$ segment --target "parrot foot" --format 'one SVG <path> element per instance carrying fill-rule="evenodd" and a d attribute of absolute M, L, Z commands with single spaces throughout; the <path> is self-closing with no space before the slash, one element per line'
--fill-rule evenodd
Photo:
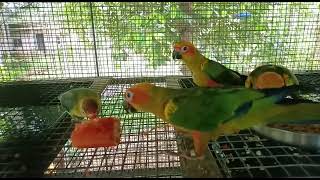
<path fill-rule="evenodd" d="M 165 151 L 166 154 L 173 156 L 178 156 L 182 158 L 184 158 L 188 160 L 203 160 L 205 156 L 204 155 L 200 156 L 190 156 L 185 154 L 173 152 L 174 151 Z"/>

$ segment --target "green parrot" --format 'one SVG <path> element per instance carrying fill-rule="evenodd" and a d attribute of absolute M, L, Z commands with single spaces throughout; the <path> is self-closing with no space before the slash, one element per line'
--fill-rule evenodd
<path fill-rule="evenodd" d="M 186 65 L 192 73 L 192 77 L 195 84 L 200 87 L 221 87 L 225 85 L 239 85 L 244 86 L 247 76 L 239 74 L 239 73 L 233 70 L 228 68 L 221 64 L 215 61 L 209 59 L 203 56 L 191 42 L 183 41 L 174 44 L 174 49 L 172 55 L 172 59 L 181 59 Z"/>
<path fill-rule="evenodd" d="M 298 90 L 297 86 L 292 86 L 281 88 L 268 89 L 258 90 L 250 88 L 241 87 L 227 88 L 199 88 L 201 87 L 194 88 L 176 89 L 161 87 L 148 83 L 139 83 L 127 89 L 124 96 L 125 100 L 128 104 L 127 107 L 140 111 L 152 113 L 177 129 L 186 132 L 192 136 L 194 147 L 195 157 L 189 156 L 185 154 L 179 154 L 179 156 L 191 159 L 202 159 L 209 140 L 216 140 L 221 134 L 232 134 L 244 129 L 259 125 L 277 122 L 296 122 L 303 123 L 313 121 L 320 121 L 320 104 L 307 100 L 298 100 L 285 97 L 293 91 Z"/>
<path fill-rule="evenodd" d="M 285 86 L 298 85 L 299 85 L 299 82 L 297 78 L 290 70 L 283 66 L 277 65 L 272 65 L 268 64 L 266 65 L 262 65 L 257 67 L 250 73 L 245 82 L 245 87 L 249 88 L 260 89 L 277 88 L 281 88 Z M 300 95 L 301 91 L 296 91 L 289 95 L 291 95 L 291 97 L 296 98 L 301 98 Z"/>
<path fill-rule="evenodd" d="M 258 89 L 273 88 L 280 88 L 285 86 L 298 85 L 299 85 L 299 82 L 297 78 L 290 70 L 285 67 L 278 65 L 273 65 L 267 64 L 269 65 L 263 65 L 259 66 L 252 71 L 249 75 L 245 83 L 245 87 L 250 88 Z"/>
<path fill-rule="evenodd" d="M 62 106 L 70 115 L 74 120 L 84 120 L 82 119 L 87 118 L 91 119 L 97 117 L 101 109 L 101 97 L 95 90 L 88 88 L 75 88 L 65 92 L 58 96 L 58 100 L 59 99 Z"/>

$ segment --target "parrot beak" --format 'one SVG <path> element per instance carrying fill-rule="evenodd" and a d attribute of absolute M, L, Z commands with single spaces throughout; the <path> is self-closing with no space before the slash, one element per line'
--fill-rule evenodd
<path fill-rule="evenodd" d="M 172 58 L 175 59 L 182 59 L 182 57 L 181 53 L 175 50 L 174 50 L 172 54 Z"/>
<path fill-rule="evenodd" d="M 87 99 L 83 101 L 83 104 L 84 110 L 86 114 L 89 119 L 96 118 L 98 114 L 98 105 L 96 101 L 91 99 Z"/>
<path fill-rule="evenodd" d="M 138 111 L 126 101 L 124 101 L 123 104 L 123 106 L 127 113 L 134 113 Z"/>
<path fill-rule="evenodd" d="M 97 118 L 97 113 L 90 113 L 92 114 L 88 114 L 88 118 L 91 119 Z"/>

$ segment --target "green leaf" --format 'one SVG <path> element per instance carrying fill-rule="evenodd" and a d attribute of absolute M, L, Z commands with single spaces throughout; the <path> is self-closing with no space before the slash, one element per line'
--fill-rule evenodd
<path fill-rule="evenodd" d="M 271 58 L 279 55 L 279 50 L 273 46 L 277 41 L 282 42 L 290 41 L 298 43 L 302 43 L 301 35 L 303 32 L 303 26 L 309 26 L 303 21 L 307 21 L 314 16 L 310 10 L 312 3 L 303 3 L 299 2 L 289 3 L 283 3 L 275 6 L 269 2 L 245 2 L 241 3 L 227 2 L 205 2 L 193 2 L 193 15 L 189 16 L 179 8 L 181 2 L 151 2 L 147 3 L 143 2 L 136 3 L 104 2 L 95 2 L 93 8 L 93 13 L 97 32 L 102 29 L 105 33 L 98 33 L 112 39 L 116 48 L 113 51 L 113 60 L 122 62 L 123 58 L 120 51 L 117 47 L 127 46 L 137 53 L 141 53 L 148 60 L 150 65 L 156 68 L 167 61 L 168 57 L 170 57 L 171 43 L 180 39 L 179 34 L 181 29 L 178 25 L 190 22 L 185 18 L 192 18 L 190 27 L 194 32 L 193 36 L 195 42 L 200 42 L 207 45 L 206 49 L 208 51 L 214 48 L 217 55 L 229 61 L 240 62 L 237 58 L 245 48 L 252 48 L 251 55 L 244 56 L 244 61 L 251 62 L 254 58 Z M 91 12 L 88 3 L 77 3 L 66 3 L 64 9 L 68 19 L 64 23 L 67 28 L 75 30 L 84 40 L 87 46 L 92 46 L 92 39 L 88 35 L 91 28 L 90 16 Z M 286 57 L 281 59 L 296 58 L 291 61 L 298 61 L 302 54 L 306 56 L 313 53 L 306 54 L 302 48 L 295 48 L 296 44 L 283 43 L 281 51 Z M 250 12 L 253 16 L 239 22 L 235 21 L 235 15 L 242 12 Z M 299 20 L 289 19 L 299 13 Z M 291 25 L 292 22 L 297 23 L 297 27 Z M 211 52 L 204 52 L 210 56 Z M 290 45 L 295 49 L 288 47 L 286 45 Z M 253 49 L 253 45 L 258 45 L 254 48 Z M 308 21 L 316 21 L 311 19 Z M 306 43 L 305 47 L 309 47 Z"/>

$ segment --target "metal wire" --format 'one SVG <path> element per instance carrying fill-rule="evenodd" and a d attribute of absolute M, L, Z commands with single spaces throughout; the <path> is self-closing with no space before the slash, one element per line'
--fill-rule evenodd
<path fill-rule="evenodd" d="M 19 83 L 1 84 L 1 96 L 5 96 L 6 98 L 1 97 L 0 117 L 1 121 L 1 130 L 0 134 L 1 142 L 0 146 L 1 156 L 1 169 L 0 171 L 1 177 L 7 177 L 25 175 L 41 175 L 48 162 L 52 158 L 60 151 L 62 140 L 69 138 L 72 129 L 70 120 L 59 106 L 57 96 L 61 93 L 75 87 L 89 87 L 93 81 L 74 82 L 70 81 L 62 81 L 53 83 L 41 82 L 34 83 Z"/>
<path fill-rule="evenodd" d="M 306 150 L 292 146 L 285 145 L 262 136 L 251 130 L 247 129 L 248 130 L 243 130 L 236 134 L 228 136 L 223 135 L 215 142 L 209 142 L 209 149 L 216 158 L 219 163 L 221 170 L 226 177 L 320 177 L 320 174 L 318 170 L 320 167 L 320 152 Z M 297 75 L 300 83 L 316 85 L 318 88 L 320 84 L 317 80 L 320 76 L 317 74 L 312 74 L 306 75 Z M 179 84 L 184 88 L 188 88 L 196 86 L 191 78 L 184 78 L 179 80 Z M 309 94 L 304 95 L 304 98 L 320 102 L 319 99 L 319 92 L 315 92 L 317 95 Z"/>
<path fill-rule="evenodd" d="M 122 92 L 134 83 L 140 81 L 155 82 L 165 87 L 164 79 L 170 76 L 191 76 L 190 72 L 178 61 L 173 61 L 171 55 L 172 43 L 183 38 L 192 41 L 205 56 L 243 74 L 250 72 L 256 66 L 267 63 L 284 65 L 293 72 L 302 73 L 320 71 L 319 58 L 319 2 L 194 2 L 190 3 L 172 2 L 33 2 L 2 2 L 0 6 L 0 158 L 0 177 L 24 176 L 44 176 L 70 177 L 182 177 L 180 158 L 165 155 L 164 150 L 177 151 L 176 135 L 171 127 L 163 127 L 151 132 L 145 137 L 137 135 L 143 130 L 164 124 L 161 120 L 147 113 L 126 114 L 122 107 Z M 302 176 L 315 177 L 320 175 L 315 169 L 319 169 L 319 154 L 314 154 L 298 149 L 291 151 L 289 146 L 278 144 L 256 134 L 249 129 L 233 136 L 222 136 L 217 142 L 208 144 L 218 161 L 222 172 L 228 177 L 244 176 L 249 177 Z M 57 95 L 73 87 L 90 87 L 102 92 L 103 102 L 102 116 L 115 116 L 121 118 L 121 144 L 115 148 L 77 149 L 71 147 L 69 139 L 73 126 L 68 115 L 58 107 Z M 301 75 L 301 82 L 306 82 L 319 87 L 320 75 Z M 193 82 L 182 81 L 181 87 L 191 87 Z M 308 98 L 319 100 L 318 94 L 308 94 Z M 253 136 L 260 138 L 256 141 L 250 140 Z M 114 77 L 112 81 L 103 77 Z"/>
<path fill-rule="evenodd" d="M 1 144 L 1 154 L 2 160 L 0 173 L 2 177 L 21 176 L 42 176 L 43 171 L 46 169 L 44 176 L 81 177 L 79 176 L 110 177 L 168 177 L 181 176 L 180 163 L 179 158 L 170 156 L 165 153 L 166 150 L 177 151 L 174 131 L 172 127 L 160 127 L 165 123 L 161 120 L 156 118 L 151 114 L 142 113 L 130 114 L 126 114 L 122 106 L 124 90 L 132 84 L 120 84 L 115 81 L 110 83 L 115 85 L 104 86 L 102 93 L 102 103 L 103 103 L 101 115 L 106 117 L 113 116 L 121 119 L 121 144 L 114 148 L 100 148 L 78 149 L 72 147 L 69 140 L 73 125 L 67 115 L 57 107 L 57 96 L 62 92 L 75 87 L 89 87 L 94 88 L 94 82 L 86 81 L 74 83 L 67 82 L 63 83 L 61 81 L 49 84 L 45 84 L 41 83 L 37 84 L 38 89 L 45 89 L 44 97 L 52 97 L 48 100 L 44 99 L 38 105 L 31 106 L 23 105 L 24 111 L 17 111 L 17 107 L 1 108 L 1 118 L 10 125 L 4 124 L 1 127 L 2 131 L 1 136 L 4 140 L 5 144 Z M 140 133 L 156 126 L 160 128 L 150 132 L 146 136 L 142 136 Z M 16 133 L 18 133 L 17 138 L 21 138 L 21 141 L 10 139 Z M 38 160 L 32 156 L 28 157 L 29 153 L 35 153 Z M 36 168 L 25 161 L 30 161 L 31 164 L 37 164 Z M 20 146 L 27 145 L 25 152 Z M 56 91 L 47 91 L 46 88 L 51 88 Z M 48 114 L 44 113 L 52 106 Z M 164 82 L 156 84 L 164 86 Z M 20 130 L 28 132 L 24 135 Z M 107 80 L 100 80 L 106 84 Z M 21 88 L 20 92 L 26 90 Z M 25 140 L 31 138 L 30 142 Z M 23 114 L 25 118 L 20 118 Z M 32 113 L 25 114 L 30 111 Z"/>
<path fill-rule="evenodd" d="M 173 157 L 165 154 L 165 150 L 177 151 L 174 131 L 172 127 L 160 127 L 165 123 L 150 113 L 144 113 L 126 114 L 122 106 L 124 90 L 133 84 L 119 84 L 115 85 L 109 85 L 102 93 L 102 98 L 103 106 L 101 115 L 107 117 L 111 116 L 121 118 L 121 142 L 116 148 L 98 148 L 78 149 L 72 147 L 69 140 L 64 146 L 60 153 L 51 164 L 45 174 L 47 176 L 56 176 L 69 177 L 67 176 L 79 177 L 83 176 L 90 177 L 141 177 L 181 176 L 180 168 L 180 162 L 178 157 Z M 156 126 L 160 126 L 154 131 L 152 131 L 143 137 L 140 133 Z M 164 85 L 163 82 L 157 85 Z"/>
<path fill-rule="evenodd" d="M 179 40 L 181 36 L 193 42 L 206 57 L 216 60 L 234 70 L 244 73 L 252 71 L 254 67 L 266 63 L 281 64 L 293 71 L 319 70 L 319 11 L 317 2 L 280 2 L 276 3 L 268 2 L 261 3 L 253 2 L 238 3 L 234 2 L 195 2 L 187 4 L 178 2 L 142 2 L 138 3 L 122 2 L 44 2 L 24 3 L 4 2 L 1 9 L 0 58 L 0 77 L 1 81 L 24 80 L 37 80 L 63 78 L 104 76 L 121 78 L 126 77 L 155 77 L 173 75 L 190 75 L 189 71 L 178 61 L 171 61 L 172 42 Z"/>
<path fill-rule="evenodd" d="M 320 156 L 319 152 L 312 152 L 289 146 L 271 140 L 258 135 L 256 133 L 249 130 L 245 130 L 236 135 L 220 137 L 216 142 L 211 142 L 209 146 L 211 150 L 216 156 L 223 170 L 227 177 L 320 177 L 318 170 L 320 167 L 320 162 L 319 160 Z"/>
<path fill-rule="evenodd" d="M 176 137 L 172 127 L 163 127 L 151 132 L 145 137 L 138 134 L 143 131 L 165 123 L 149 113 L 126 114 L 122 106 L 124 90 L 135 82 L 120 83 L 115 80 L 110 81 L 102 80 L 110 83 L 102 92 L 103 101 L 102 116 L 113 116 L 121 118 L 121 144 L 114 148 L 99 148 L 77 149 L 72 147 L 69 140 L 73 125 L 66 116 L 61 116 L 62 120 L 57 120 L 62 112 L 51 110 L 49 115 L 42 115 L 42 118 L 48 117 L 52 120 L 44 122 L 42 128 L 32 127 L 29 132 L 37 132 L 28 136 L 33 138 L 31 142 L 23 142 L 6 146 L 1 146 L 2 168 L 0 172 L 2 177 L 15 176 L 28 170 L 37 171 L 42 171 L 25 163 L 24 159 L 32 150 L 40 161 L 39 163 L 45 171 L 45 176 L 72 177 L 182 177 L 179 157 L 168 156 L 164 151 L 169 150 L 177 151 Z M 240 176 L 251 177 L 273 177 L 279 176 L 292 177 L 303 176 L 319 177 L 315 169 L 319 168 L 319 154 L 306 151 L 274 142 L 256 134 L 248 129 L 236 135 L 220 137 L 217 142 L 209 142 L 209 148 L 218 160 L 222 172 L 228 177 L 236 177 Z M 41 121 L 36 114 L 26 114 L 24 120 L 20 119 L 21 112 L 12 109 L 4 108 L 1 111 L 1 118 L 13 122 L 11 126 L 26 130 L 29 129 L 24 124 L 29 119 Z M 92 81 L 73 83 L 71 87 L 69 83 L 65 83 L 67 89 L 80 86 L 93 86 Z M 188 79 L 180 79 L 181 87 L 190 87 L 194 83 Z M 50 105 L 56 104 L 55 99 L 58 91 L 45 91 L 50 93 L 54 93 L 51 100 L 45 101 Z M 55 84 L 62 89 L 62 83 L 45 84 L 39 82 L 39 86 L 55 88 Z M 22 143 L 29 146 L 27 153 L 21 152 Z M 49 134 L 36 135 L 39 131 L 48 129 Z M 9 131 L 4 131 L 1 135 L 5 137 Z M 33 163 L 38 162 L 33 159 L 27 159 Z M 155 83 L 162 86 L 167 86 L 163 83 Z M 32 172 L 40 175 L 42 172 Z M 43 108 L 39 111 L 43 114 Z M 43 158 L 52 156 L 48 159 Z M 26 167 L 35 169 L 26 169 Z"/>

